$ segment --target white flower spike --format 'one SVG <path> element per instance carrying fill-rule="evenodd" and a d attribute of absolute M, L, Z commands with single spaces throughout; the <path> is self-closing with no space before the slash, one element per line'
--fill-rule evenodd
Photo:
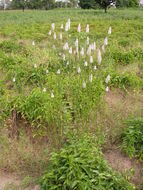
<path fill-rule="evenodd" d="M 13 81 L 14 83 L 16 80 L 14 76 Z"/>
<path fill-rule="evenodd" d="M 43 88 L 43 92 L 45 93 L 46 92 L 46 88 Z"/>
<path fill-rule="evenodd" d="M 81 25 L 79 24 L 77 29 L 77 33 L 78 31 L 80 34 L 81 30 Z"/>
<path fill-rule="evenodd" d="M 37 68 L 37 64 L 34 64 L 34 68 Z"/>
<path fill-rule="evenodd" d="M 93 58 L 94 57 L 90 56 L 90 63 L 93 63 Z"/>
<path fill-rule="evenodd" d="M 94 70 L 97 70 L 96 64 L 94 67 Z"/>
<path fill-rule="evenodd" d="M 89 24 L 87 24 L 86 29 L 86 33 L 89 33 Z"/>
<path fill-rule="evenodd" d="M 52 91 L 51 94 L 51 98 L 54 98 L 54 95 Z"/>
<path fill-rule="evenodd" d="M 56 33 L 54 33 L 53 38 L 56 39 Z"/>
<path fill-rule="evenodd" d="M 57 74 L 61 75 L 59 74 L 61 73 L 60 69 L 58 69 Z"/>
<path fill-rule="evenodd" d="M 93 79 L 93 75 L 91 74 L 90 73 L 89 80 L 92 84 Z"/>
<path fill-rule="evenodd" d="M 81 72 L 81 70 L 79 66 L 77 70 L 78 74 L 82 73 Z"/>
<path fill-rule="evenodd" d="M 109 87 L 107 86 L 105 90 L 107 92 L 109 92 Z"/>
<path fill-rule="evenodd" d="M 55 31 L 55 23 L 52 23 L 51 27 L 53 31 L 54 29 Z"/>
<path fill-rule="evenodd" d="M 86 82 L 83 82 L 82 87 L 85 88 L 86 88 Z"/>
<path fill-rule="evenodd" d="M 60 34 L 60 40 L 64 39 L 63 38 L 62 31 Z"/>
<path fill-rule="evenodd" d="M 102 60 L 101 53 L 100 49 L 98 49 L 98 56 L 97 54 L 98 61 L 99 66 L 100 65 Z"/>
<path fill-rule="evenodd" d="M 108 84 L 111 78 L 110 75 L 108 75 L 105 80 L 106 84 Z"/>
<path fill-rule="evenodd" d="M 84 63 L 85 68 L 86 67 L 88 66 L 88 62 L 86 60 Z"/>
<path fill-rule="evenodd" d="M 32 42 L 32 46 L 35 46 L 35 42 L 33 40 Z"/>
<path fill-rule="evenodd" d="M 109 35 L 111 35 L 111 27 L 110 25 L 108 32 Z"/>
<path fill-rule="evenodd" d="M 108 45 L 108 41 L 107 36 L 104 41 L 105 46 L 107 46 Z"/>

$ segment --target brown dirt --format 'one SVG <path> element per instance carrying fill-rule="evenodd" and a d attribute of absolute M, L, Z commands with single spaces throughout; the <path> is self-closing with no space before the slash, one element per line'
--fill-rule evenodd
<path fill-rule="evenodd" d="M 21 185 L 20 186 L 22 180 L 20 178 L 14 174 L 9 174 L 5 172 L 1 171 L 0 172 L 0 190 L 10 190 L 13 188 L 11 187 L 16 187 L 17 190 L 39 190 L 39 186 L 32 187 L 22 188 Z"/>
<path fill-rule="evenodd" d="M 0 190 L 3 190 L 6 186 L 11 185 L 19 185 L 20 183 L 20 182 L 16 176 L 14 175 L 11 176 L 11 175 L 5 173 L 0 171 Z"/>
<path fill-rule="evenodd" d="M 114 170 L 121 172 L 119 173 L 127 172 L 127 173 L 132 169 L 134 170 L 134 174 L 131 180 L 131 182 L 132 182 L 136 185 L 143 184 L 143 164 L 134 159 L 131 159 L 124 154 L 120 152 L 117 148 L 112 148 L 112 149 L 105 152 L 104 155 L 106 159 L 113 169 L 116 169 Z"/>

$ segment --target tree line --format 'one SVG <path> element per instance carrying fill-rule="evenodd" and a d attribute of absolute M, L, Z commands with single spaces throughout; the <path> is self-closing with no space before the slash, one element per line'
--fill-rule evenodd
<path fill-rule="evenodd" d="M 102 8 L 107 12 L 108 7 L 112 6 L 121 7 L 138 7 L 139 5 L 139 1 L 137 0 L 69 0 L 65 1 L 59 0 L 58 1 L 54 0 L 15 0 L 9 1 L 11 0 L 5 0 L 7 3 L 8 1 L 10 2 L 10 6 L 8 6 L 12 9 L 22 9 L 23 11 L 26 9 L 43 9 L 47 10 L 55 8 L 75 7 L 80 7 L 84 9 L 93 9 Z"/>

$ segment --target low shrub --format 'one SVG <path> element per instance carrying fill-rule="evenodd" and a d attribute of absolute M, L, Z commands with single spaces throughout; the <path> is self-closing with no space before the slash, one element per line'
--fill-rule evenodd
<path fill-rule="evenodd" d="M 41 190 L 55 190 L 53 189 L 60 190 L 90 190 L 94 189 L 97 190 L 101 189 L 128 190 L 133 190 L 134 186 L 131 184 L 122 176 L 109 167 L 100 149 L 97 145 L 97 142 L 90 137 L 84 136 L 85 137 L 78 140 L 74 140 L 63 148 L 58 153 L 56 152 L 52 153 L 51 161 L 48 169 L 46 173 L 41 180 Z"/>
<path fill-rule="evenodd" d="M 110 85 L 112 86 L 126 89 L 127 88 L 142 88 L 142 81 L 136 74 L 125 72 L 127 73 L 121 74 L 113 73 L 111 74 L 111 78 Z"/>
<path fill-rule="evenodd" d="M 122 144 L 121 148 L 125 153 L 131 157 L 137 157 L 142 160 L 143 160 L 143 118 L 137 118 L 129 120 L 125 123 L 126 125 L 126 127 L 123 132 L 121 136 L 122 140 Z"/>
<path fill-rule="evenodd" d="M 132 53 L 133 52 L 123 52 L 119 51 L 117 52 L 113 52 L 111 55 L 111 56 L 115 61 L 117 63 L 123 65 L 127 65 L 133 62 L 135 58 L 134 57 Z"/>

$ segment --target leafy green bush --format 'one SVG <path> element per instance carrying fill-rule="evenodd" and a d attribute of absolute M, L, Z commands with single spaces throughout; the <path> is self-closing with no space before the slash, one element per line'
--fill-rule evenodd
<path fill-rule="evenodd" d="M 122 134 L 122 147 L 121 145 L 122 150 L 126 152 L 130 157 L 132 157 L 136 156 L 142 160 L 143 160 L 143 118 L 137 118 L 129 120 L 125 123 L 127 127 L 124 130 Z"/>
<path fill-rule="evenodd" d="M 23 46 L 20 44 L 16 43 L 12 41 L 4 41 L 0 43 L 0 48 L 3 52 L 8 53 L 13 53 L 11 52 L 17 53 L 21 53 L 21 54 L 26 56 L 30 55 L 29 49 L 28 51 L 24 46 Z"/>
<path fill-rule="evenodd" d="M 140 78 L 137 75 L 130 73 L 127 72 L 123 74 L 112 73 L 111 78 L 110 85 L 115 87 L 124 88 L 140 88 L 138 87 L 142 88 L 142 82 Z"/>
<path fill-rule="evenodd" d="M 113 52 L 112 55 L 111 55 L 116 62 L 116 63 L 124 65 L 127 65 L 133 62 L 134 58 L 133 54 L 131 53 L 133 52 Z"/>
<path fill-rule="evenodd" d="M 41 190 L 55 190 L 53 189 L 60 190 L 93 190 L 91 189 L 100 190 L 104 189 L 125 190 L 133 190 L 134 186 L 128 182 L 125 178 L 112 170 L 108 165 L 101 151 L 98 147 L 96 142 L 90 137 L 85 136 L 79 140 L 74 140 L 57 153 L 55 151 L 52 155 L 50 164 L 46 174 L 42 177 L 41 182 Z"/>

